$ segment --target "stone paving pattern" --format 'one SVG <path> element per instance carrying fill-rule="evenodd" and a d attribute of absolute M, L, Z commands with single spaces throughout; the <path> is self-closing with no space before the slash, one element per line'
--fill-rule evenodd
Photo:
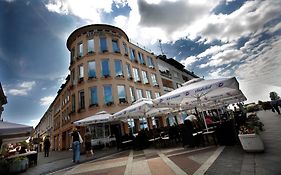
<path fill-rule="evenodd" d="M 212 146 L 206 147 L 201 147 L 193 149 L 187 149 L 180 146 L 176 147 L 162 148 L 151 148 L 139 151 L 127 150 L 119 152 L 115 149 L 106 149 L 96 151 L 94 158 L 87 158 L 83 154 L 81 160 L 82 164 L 76 164 L 72 163 L 72 151 L 55 152 L 51 152 L 50 157 L 44 158 L 42 152 L 39 155 L 38 165 L 28 169 L 28 171 L 21 174 L 48 174 L 59 175 L 63 174 L 68 175 L 76 174 L 83 175 L 89 174 L 94 175 L 117 175 L 121 174 L 130 175 L 172 175 L 177 174 L 182 175 L 189 174 L 202 175 L 200 174 L 215 175 L 223 175 L 227 174 L 232 175 L 281 175 L 281 136 L 281 116 L 270 111 L 259 111 L 258 115 L 264 124 L 265 131 L 260 133 L 265 145 L 265 152 L 261 153 L 246 153 L 240 145 L 221 147 Z"/>
<path fill-rule="evenodd" d="M 258 116 L 264 124 L 265 131 L 260 133 L 264 143 L 265 147 L 265 151 L 262 153 L 247 153 L 243 151 L 240 145 L 232 146 L 227 146 L 218 158 L 208 170 L 205 174 L 210 175 L 223 175 L 227 174 L 232 175 L 281 175 L 281 116 L 269 110 L 267 111 L 259 111 L 257 114 Z"/>

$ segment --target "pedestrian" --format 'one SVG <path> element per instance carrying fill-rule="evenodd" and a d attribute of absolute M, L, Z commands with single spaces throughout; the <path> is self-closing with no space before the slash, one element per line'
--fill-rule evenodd
<path fill-rule="evenodd" d="M 278 106 L 279 106 L 278 102 L 279 104 L 279 101 L 281 102 L 280 100 L 273 100 L 271 102 L 272 107 L 272 111 L 275 112 L 275 111 L 280 115 L 281 114 Z"/>
<path fill-rule="evenodd" d="M 49 152 L 51 143 L 50 145 L 50 143 L 49 136 L 46 136 L 44 140 L 44 157 L 49 157 Z"/>
<path fill-rule="evenodd" d="M 93 153 L 92 151 L 91 144 L 91 140 L 92 136 L 88 128 L 87 127 L 86 132 L 84 136 L 85 140 L 85 147 L 86 153 L 86 157 L 91 157 Z"/>
<path fill-rule="evenodd" d="M 74 142 L 72 142 L 73 158 L 73 162 L 75 163 L 79 163 L 80 161 L 80 140 L 79 136 L 80 134 L 75 126 L 73 129 L 72 135 L 71 133 L 72 137 L 72 141 Z"/>

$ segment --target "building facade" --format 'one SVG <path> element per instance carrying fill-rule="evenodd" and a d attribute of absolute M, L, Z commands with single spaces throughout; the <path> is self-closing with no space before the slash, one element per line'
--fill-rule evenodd
<path fill-rule="evenodd" d="M 6 97 L 2 88 L 1 82 L 0 84 L 0 120 L 2 120 L 2 116 L 1 118 L 2 113 L 4 110 L 4 109 L 3 105 L 7 104 L 7 97 Z"/>
<path fill-rule="evenodd" d="M 177 84 L 185 82 L 181 73 L 178 80 L 168 79 L 172 81 L 172 86 L 166 84 L 166 79 L 159 70 L 159 61 L 169 65 L 169 70 L 182 73 L 182 70 L 177 70 L 177 67 L 171 65 L 165 60 L 154 55 L 154 54 L 143 49 L 130 42 L 128 37 L 124 31 L 114 26 L 97 24 L 82 27 L 74 31 L 69 37 L 67 41 L 67 47 L 70 52 L 70 64 L 69 68 L 70 74 L 58 92 L 57 96 L 49 108 L 53 119 L 52 136 L 51 134 L 53 149 L 58 150 L 68 149 L 71 145 L 71 139 L 70 135 L 73 127 L 73 122 L 93 115 L 101 111 L 105 111 L 112 114 L 130 105 L 135 101 L 141 98 L 156 98 L 166 92 L 162 82 L 164 82 L 166 87 L 176 88 Z M 121 122 L 113 124 L 111 131 L 117 126 L 122 134 L 129 133 L 129 127 L 133 125 L 136 131 L 140 130 L 140 121 L 137 119 L 127 122 Z M 156 118 L 159 126 L 166 126 L 164 116 Z M 153 119 L 147 119 L 147 127 L 152 128 Z M 85 128 L 78 128 L 82 136 L 85 132 Z"/>

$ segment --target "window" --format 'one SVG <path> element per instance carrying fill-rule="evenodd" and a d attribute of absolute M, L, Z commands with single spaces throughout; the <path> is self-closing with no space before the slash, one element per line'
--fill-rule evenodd
<path fill-rule="evenodd" d="M 128 126 L 131 133 L 135 133 L 136 132 L 135 129 L 134 119 L 130 118 L 132 119 L 127 119 L 128 123 Z"/>
<path fill-rule="evenodd" d="M 120 53 L 120 49 L 118 44 L 118 40 L 112 40 L 112 44 L 113 52 L 118 53 Z"/>
<path fill-rule="evenodd" d="M 135 100 L 135 94 L 134 96 L 135 92 L 134 94 L 134 88 L 133 87 L 129 87 L 130 94 L 131 98 L 131 101 L 134 102 Z"/>
<path fill-rule="evenodd" d="M 142 53 L 139 52 L 138 55 L 139 59 L 141 64 L 145 64 L 144 58 Z"/>
<path fill-rule="evenodd" d="M 102 68 L 101 66 L 102 72 L 102 77 L 106 77 L 105 78 L 110 76 L 109 64 L 109 60 L 108 59 L 104 59 L 103 61 L 102 59 Z"/>
<path fill-rule="evenodd" d="M 135 50 L 131 48 L 130 51 L 130 60 L 133 61 L 138 61 L 136 59 Z"/>
<path fill-rule="evenodd" d="M 152 117 L 152 122 L 153 128 L 158 128 L 159 126 L 159 118 L 157 117 Z"/>
<path fill-rule="evenodd" d="M 180 76 L 178 72 L 173 72 L 175 78 L 179 78 L 179 76 Z"/>
<path fill-rule="evenodd" d="M 94 39 L 89 39 L 88 42 L 88 53 L 94 53 Z"/>
<path fill-rule="evenodd" d="M 113 104 L 112 90 L 112 86 L 110 85 L 104 85 L 104 103 L 109 106 Z"/>
<path fill-rule="evenodd" d="M 75 73 L 75 69 L 71 70 L 71 79 L 72 85 L 75 85 L 76 84 L 75 77 L 76 79 Z"/>
<path fill-rule="evenodd" d="M 148 64 L 149 69 L 150 68 L 154 68 L 153 58 L 152 60 L 152 58 L 148 56 L 147 58 Z"/>
<path fill-rule="evenodd" d="M 85 101 L 84 90 L 80 90 L 82 91 L 79 91 L 79 109 L 84 109 L 85 107 Z"/>
<path fill-rule="evenodd" d="M 160 92 L 155 92 L 155 98 L 156 98 L 160 97 Z"/>
<path fill-rule="evenodd" d="M 132 77 L 130 66 L 131 65 L 127 63 L 126 65 L 128 78 L 129 79 L 133 78 Z"/>
<path fill-rule="evenodd" d="M 78 67 L 79 73 L 78 71 L 79 75 L 78 74 L 79 77 L 79 81 L 83 81 L 84 75 L 84 69 L 83 65 L 79 65 L 79 69 Z"/>
<path fill-rule="evenodd" d="M 137 100 L 143 98 L 143 94 L 141 89 L 136 89 L 136 98 Z"/>
<path fill-rule="evenodd" d="M 70 57 L 71 63 L 76 59 L 74 58 L 75 56 L 75 49 L 73 48 L 72 47 Z"/>
<path fill-rule="evenodd" d="M 148 83 L 147 72 L 146 71 L 142 71 L 143 84 L 148 84 L 149 82 Z"/>
<path fill-rule="evenodd" d="M 88 77 L 91 78 L 96 78 L 96 62 L 94 61 L 89 61 L 88 64 Z"/>
<path fill-rule="evenodd" d="M 117 88 L 118 93 L 119 103 L 124 103 L 128 101 L 126 101 L 126 97 L 125 86 L 123 85 L 118 85 Z"/>
<path fill-rule="evenodd" d="M 141 130 L 143 130 L 147 128 L 148 128 L 147 122 L 146 118 L 141 117 L 139 120 L 140 122 L 140 126 Z"/>
<path fill-rule="evenodd" d="M 139 72 L 137 68 L 133 68 L 134 81 L 136 82 L 140 82 L 141 80 L 140 79 Z"/>
<path fill-rule="evenodd" d="M 75 101 L 75 94 L 72 95 L 72 100 L 71 105 L 72 103 L 71 108 L 72 109 L 71 112 L 75 112 L 76 108 Z"/>
<path fill-rule="evenodd" d="M 107 48 L 107 43 L 106 38 L 100 38 L 100 51 L 103 52 L 107 52 L 108 51 Z"/>
<path fill-rule="evenodd" d="M 115 60 L 115 75 L 116 77 L 123 76 L 122 65 L 122 64 L 121 60 Z"/>
<path fill-rule="evenodd" d="M 76 56 L 81 57 L 83 56 L 83 43 L 79 43 L 78 45 L 78 49 L 76 50 L 78 50 L 77 54 L 79 54 Z"/>
<path fill-rule="evenodd" d="M 89 89 L 90 93 L 90 106 L 98 106 L 98 97 L 97 88 L 95 85 L 94 87 L 90 87 Z"/>
<path fill-rule="evenodd" d="M 158 83 L 156 78 L 156 74 L 151 74 L 152 85 L 154 86 L 158 86 Z"/>
<path fill-rule="evenodd" d="M 123 42 L 124 52 L 125 50 L 125 55 L 129 56 L 128 55 L 128 49 L 127 44 Z"/>
<path fill-rule="evenodd" d="M 150 90 L 147 90 L 146 93 L 146 98 L 151 99 L 152 99 L 152 94 Z"/>

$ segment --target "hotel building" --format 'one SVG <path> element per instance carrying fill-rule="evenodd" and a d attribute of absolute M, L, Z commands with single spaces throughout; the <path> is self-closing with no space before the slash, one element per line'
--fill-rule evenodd
<path fill-rule="evenodd" d="M 70 52 L 70 64 L 69 68 L 70 74 L 66 79 L 66 82 L 61 86 L 55 99 L 35 129 L 38 136 L 44 137 L 45 133 L 51 134 L 52 144 L 52 149 L 59 150 L 69 149 L 71 142 L 71 138 L 70 133 L 72 132 L 73 122 L 93 115 L 101 111 L 105 111 L 112 114 L 130 105 L 135 101 L 141 98 L 155 98 L 169 91 L 178 87 L 184 82 L 197 76 L 185 70 L 182 65 L 175 60 L 166 59 L 162 56 L 157 56 L 130 42 L 128 37 L 124 31 L 119 28 L 113 26 L 101 24 L 95 24 L 82 27 L 71 33 L 67 41 L 67 47 Z M 117 130 L 122 134 L 129 133 L 129 127 L 134 127 L 134 131 L 139 131 L 141 126 L 140 123 L 144 121 L 136 119 L 126 122 L 119 121 L 107 126 L 109 130 Z M 160 117 L 150 118 L 146 121 L 146 127 L 151 128 L 155 125 L 161 127 L 167 125 L 165 116 Z M 159 66 L 159 62 L 172 73 L 170 77 L 165 77 Z M 80 132 L 82 136 L 85 131 L 85 127 L 79 127 Z M 97 129 L 95 135 L 100 135 Z M 44 123 L 44 128 L 40 126 Z M 174 80 L 173 75 L 177 76 Z"/>

